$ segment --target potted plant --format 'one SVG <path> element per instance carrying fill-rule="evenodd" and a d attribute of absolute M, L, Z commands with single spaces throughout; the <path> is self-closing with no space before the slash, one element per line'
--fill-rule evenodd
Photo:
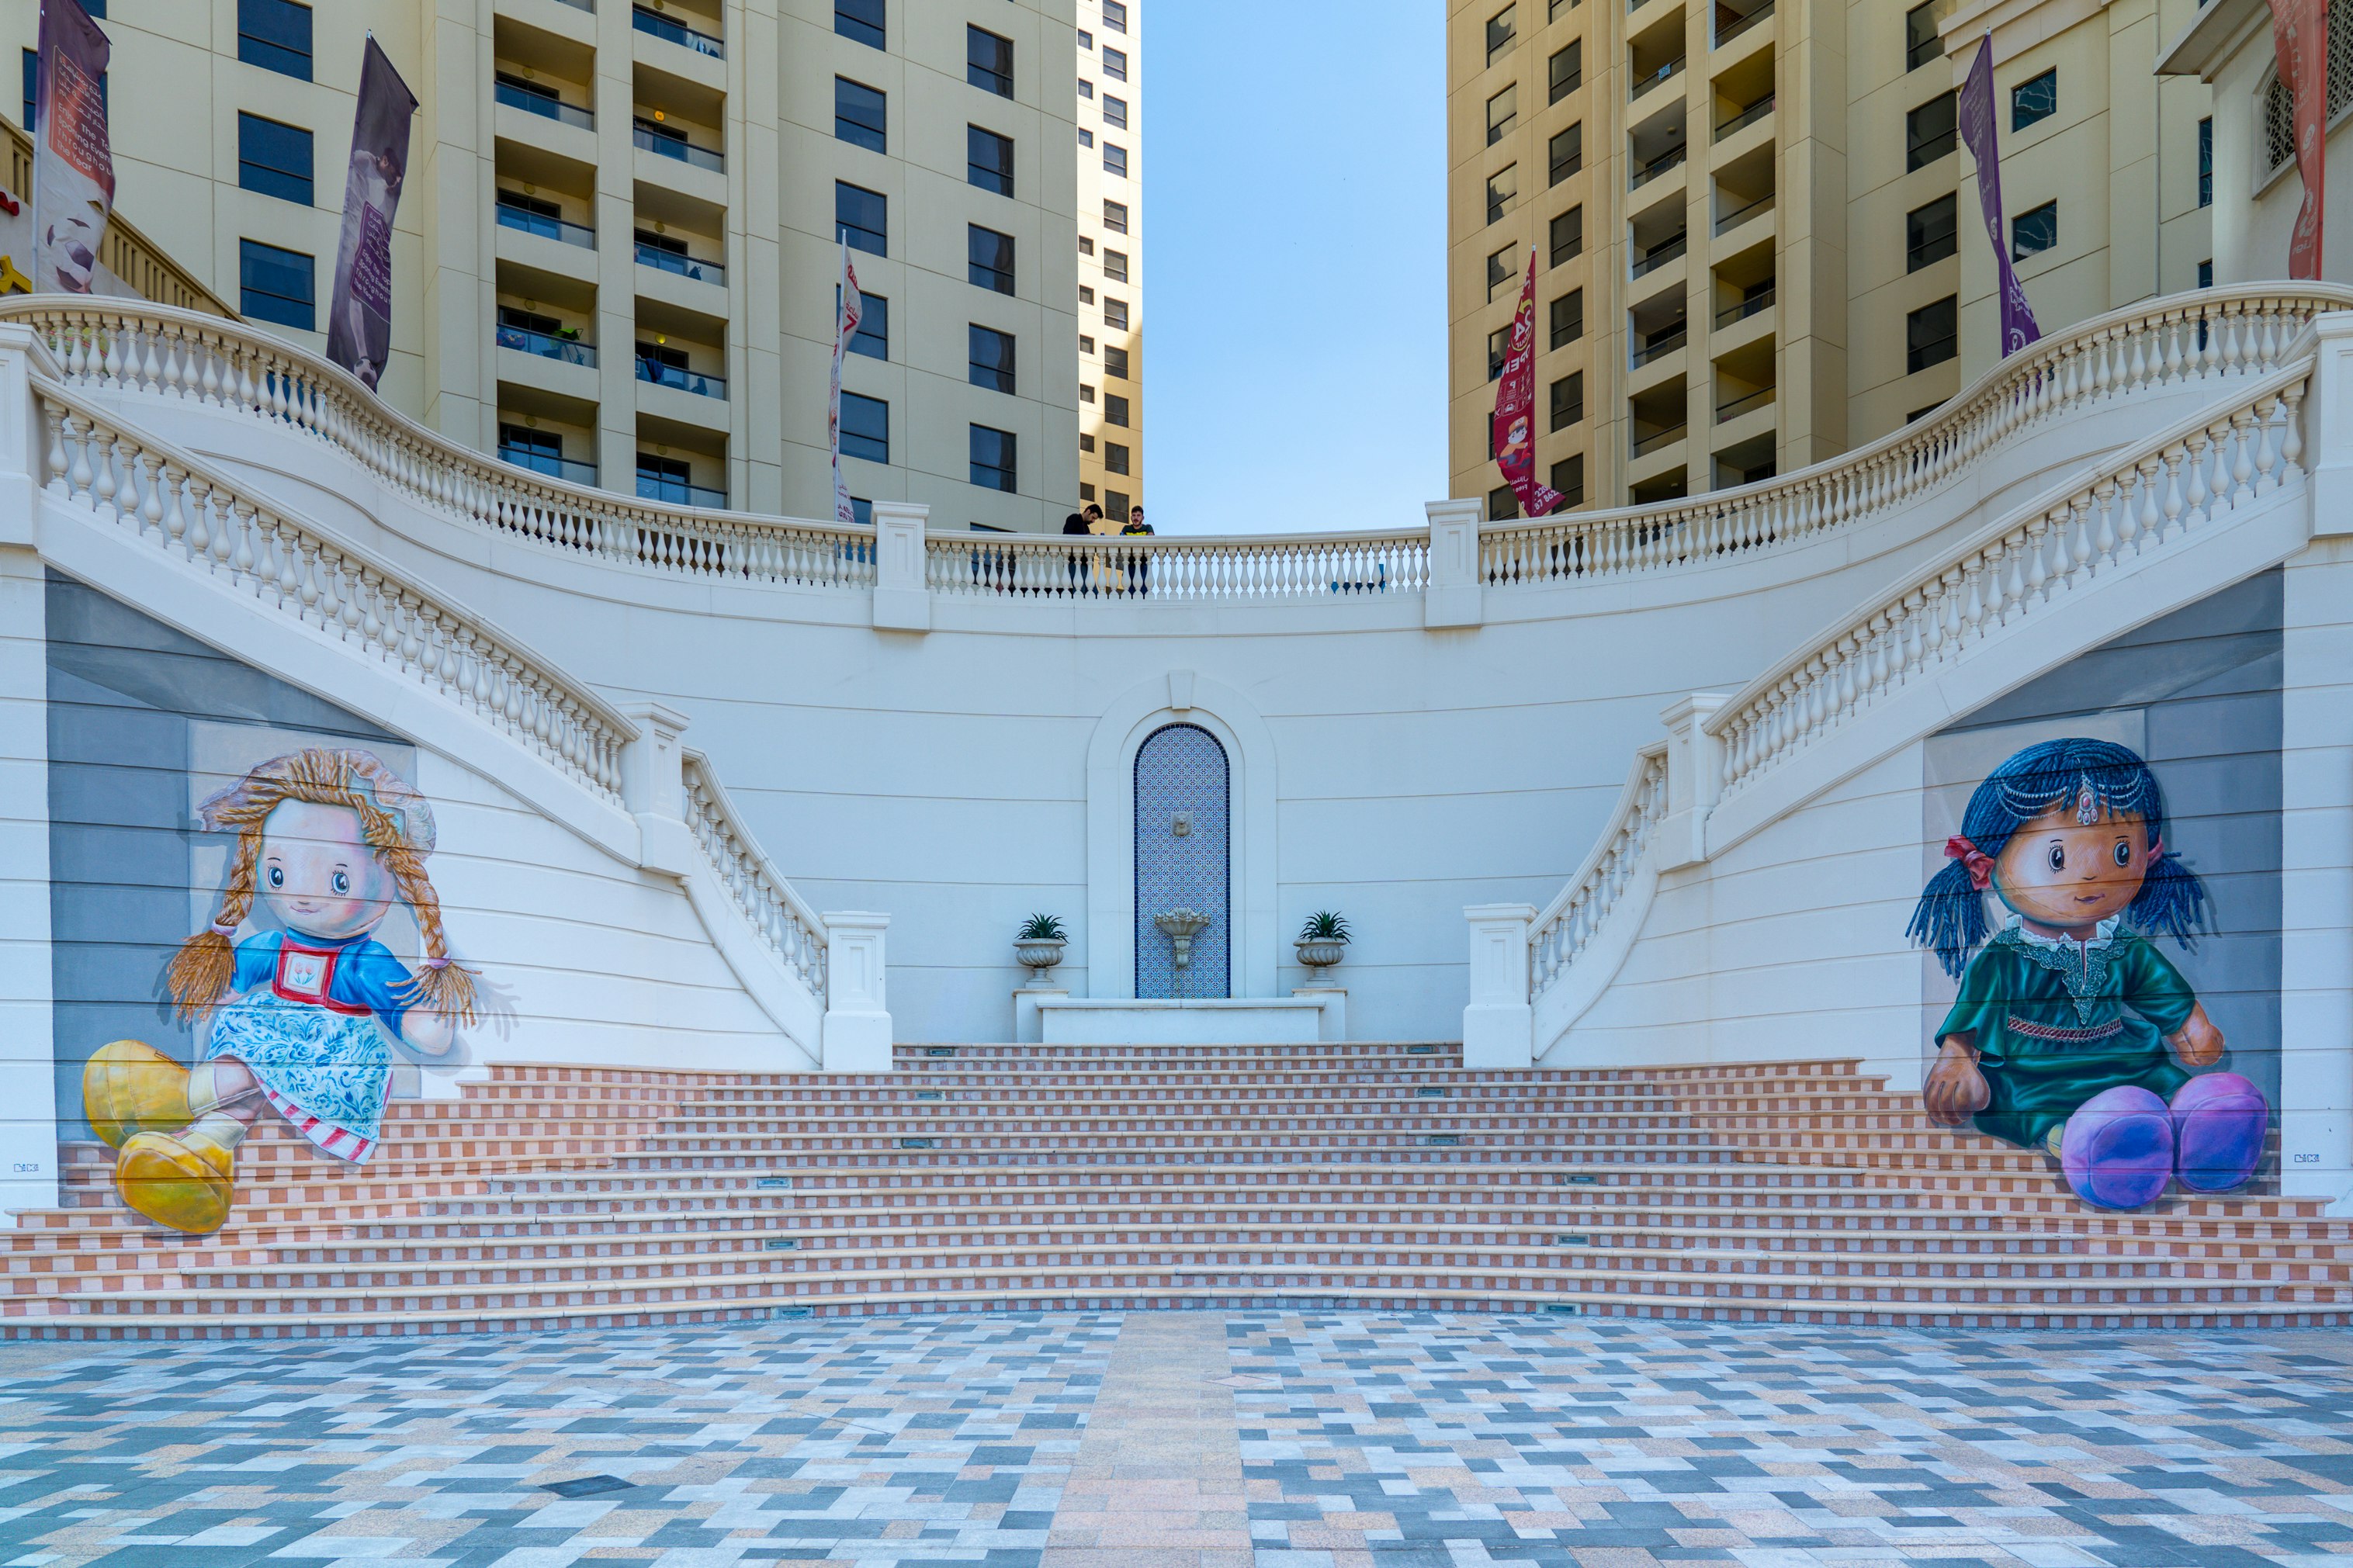
<path fill-rule="evenodd" d="M 1058 917 L 1039 913 L 1029 918 L 1016 933 L 1016 952 L 1018 962 L 1031 970 L 1031 980 L 1042 980 L 1060 961 L 1067 940 L 1066 931 Z"/>
<path fill-rule="evenodd" d="M 1320 971 L 1340 963 L 1351 934 L 1345 919 L 1336 911 L 1319 910 L 1306 919 L 1294 943 L 1300 963 L 1308 969 Z"/>

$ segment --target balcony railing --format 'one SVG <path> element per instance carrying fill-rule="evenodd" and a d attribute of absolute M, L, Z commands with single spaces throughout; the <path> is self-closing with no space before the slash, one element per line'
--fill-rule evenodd
<path fill-rule="evenodd" d="M 702 374 L 640 356 L 636 361 L 636 375 L 638 380 L 720 400 L 726 399 L 726 384 L 724 377 Z"/>
<path fill-rule="evenodd" d="M 1738 111 L 1736 115 L 1716 127 L 1714 139 L 1720 142 L 1772 113 L 1775 106 L 1775 94 L 1768 93 Z"/>
<path fill-rule="evenodd" d="M 597 480 L 597 468 L 595 463 L 565 458 L 529 449 L 501 445 L 497 449 L 501 460 L 518 468 L 550 477 L 593 487 Z"/>
<path fill-rule="evenodd" d="M 1656 87 L 1680 72 L 1685 65 L 1685 58 L 1678 57 L 1645 76 L 1634 84 L 1630 94 L 1630 101 L 1639 100 Z"/>
<path fill-rule="evenodd" d="M 1684 163 L 1687 157 L 1687 144 L 1679 144 L 1650 161 L 1637 165 L 1630 180 L 1630 189 L 1638 189 Z"/>
<path fill-rule="evenodd" d="M 1683 439 L 1687 430 L 1687 425 L 1680 423 L 1635 439 L 1632 444 L 1632 455 L 1638 458 L 1663 448 Z"/>
<path fill-rule="evenodd" d="M 1775 401 L 1776 388 L 1767 387 L 1717 405 L 1716 417 L 1718 424 L 1726 422 L 1754 409 L 1769 405 Z"/>
<path fill-rule="evenodd" d="M 723 264 L 692 258 L 640 242 L 636 247 L 636 260 L 639 264 L 697 280 L 724 287 L 725 268 Z"/>
<path fill-rule="evenodd" d="M 1775 0 L 1765 0 L 1763 4 L 1728 26 L 1718 27 L 1715 39 L 1715 47 L 1721 47 L 1773 16 L 1775 10 Z"/>
<path fill-rule="evenodd" d="M 594 0 L 558 0 L 558 3 L 563 4 L 593 15 L 595 10 Z"/>
<path fill-rule="evenodd" d="M 511 205 L 502 200 L 496 204 L 496 220 L 499 226 L 550 238 L 593 250 L 596 245 L 593 228 Z"/>
<path fill-rule="evenodd" d="M 1714 231 L 1717 236 L 1726 233 L 1742 223 L 1772 208 L 1776 198 L 1776 193 L 1768 193 L 1716 219 Z"/>
<path fill-rule="evenodd" d="M 596 362 L 595 346 L 577 340 L 529 329 L 501 325 L 496 328 L 496 346 L 535 356 L 593 368 Z"/>
<path fill-rule="evenodd" d="M 594 112 L 564 102 L 554 92 L 501 79 L 494 84 L 495 102 L 526 112 L 586 129 L 594 129 Z"/>
<path fill-rule="evenodd" d="M 1633 369 L 1642 368 L 1683 348 L 1688 341 L 1687 329 L 1677 327 L 1636 347 L 1631 356 Z"/>
<path fill-rule="evenodd" d="M 1679 233 L 1653 248 L 1638 256 L 1632 266 L 1631 277 L 1638 279 L 1651 272 L 1681 258 L 1687 252 L 1687 234 Z"/>
<path fill-rule="evenodd" d="M 681 133 L 638 117 L 633 123 L 633 141 L 636 147 L 667 157 L 712 170 L 724 170 L 723 153 L 693 143 Z"/>
<path fill-rule="evenodd" d="M 1715 325 L 1720 329 L 1729 327 L 1754 315 L 1771 308 L 1775 300 L 1775 289 L 1768 286 L 1757 294 L 1746 297 L 1733 305 L 1718 312 L 1715 319 Z"/>
<path fill-rule="evenodd" d="M 720 38 L 699 31 L 643 5 L 635 5 L 633 9 L 633 25 L 636 30 L 675 43 L 712 58 L 724 58 L 723 44 Z"/>
<path fill-rule="evenodd" d="M 636 478 L 636 494 L 638 499 L 719 510 L 724 510 L 727 497 L 723 490 L 671 479 L 656 477 L 640 472 Z"/>

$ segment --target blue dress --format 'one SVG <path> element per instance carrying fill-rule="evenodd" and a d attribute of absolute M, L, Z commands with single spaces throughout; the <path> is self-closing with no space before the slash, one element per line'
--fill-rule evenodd
<path fill-rule="evenodd" d="M 248 938 L 237 945 L 233 1000 L 215 1015 L 206 1053 L 208 1058 L 235 1058 L 254 1073 L 275 1108 L 321 1150 L 354 1163 L 365 1160 L 378 1139 L 393 1060 L 385 1031 L 397 1031 L 408 1005 L 403 994 L 412 977 L 405 966 L 382 944 L 365 934 L 339 942 L 274 931 Z"/>

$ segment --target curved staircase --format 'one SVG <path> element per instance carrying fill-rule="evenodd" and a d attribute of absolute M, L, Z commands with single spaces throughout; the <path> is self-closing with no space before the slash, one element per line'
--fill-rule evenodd
<path fill-rule="evenodd" d="M 2348 1223 L 2324 1218 L 2316 1203 L 2263 1195 L 2168 1202 L 2136 1215 L 2091 1214 L 2031 1155 L 1936 1129 L 1851 1061 L 1556 1071 L 1465 1071 L 1454 1046 L 1351 1044 L 1301 1047 L 902 1047 L 893 1076 L 739 1075 L 597 1068 L 501 1067 L 455 1100 L 396 1104 L 377 1161 L 350 1173 L 272 1123 L 241 1151 L 239 1205 L 228 1228 L 208 1239 L 169 1237 L 118 1206 L 102 1146 L 78 1148 L 61 1208 L 22 1213 L 10 1235 L 0 1335 L 79 1338 L 238 1337 L 633 1325 L 809 1313 L 1282 1304 L 1562 1311 L 1718 1320 L 1987 1327 L 2334 1325 L 2353 1316 Z"/>

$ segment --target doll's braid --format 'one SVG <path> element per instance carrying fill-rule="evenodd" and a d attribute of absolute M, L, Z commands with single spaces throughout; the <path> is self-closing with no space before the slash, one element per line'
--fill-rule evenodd
<path fill-rule="evenodd" d="M 259 820 L 241 827 L 215 924 L 185 940 L 166 968 L 166 984 L 179 1020 L 185 1024 L 227 992 L 234 975 L 235 953 L 231 934 L 249 910 L 253 897 L 261 832 Z"/>

